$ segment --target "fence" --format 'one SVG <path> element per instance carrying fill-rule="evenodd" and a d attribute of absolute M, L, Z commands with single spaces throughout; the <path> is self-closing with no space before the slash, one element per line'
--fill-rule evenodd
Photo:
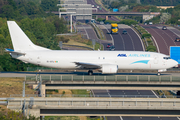
<path fill-rule="evenodd" d="M 139 106 L 137 107 L 145 108 L 149 109 L 151 107 L 155 107 L 156 109 L 160 107 L 162 107 L 162 109 L 174 109 L 174 107 L 178 109 L 180 109 L 180 101 L 177 99 L 166 99 L 162 98 L 158 99 L 149 98 L 141 99 L 140 98 L 136 99 L 130 99 L 126 98 L 120 99 L 111 98 L 105 99 L 95 98 L 97 99 L 91 98 L 87 98 L 83 99 L 77 98 L 62 98 L 58 99 L 56 98 L 40 99 L 34 98 L 33 101 L 33 105 L 37 105 L 41 106 L 48 105 L 51 107 L 71 106 L 81 107 L 85 106 L 85 107 L 89 106 L 96 107 L 116 107 L 116 108 L 120 107 L 134 107 Z M 15 106 L 22 105 L 22 104 L 24 100 L 23 98 L 21 99 L 8 100 L 8 105 L 12 106 L 13 105 L 17 105 Z M 26 104 L 29 104 L 31 100 L 26 99 Z"/>
<path fill-rule="evenodd" d="M 106 76 L 102 75 L 98 76 L 80 75 L 39 75 L 41 76 L 38 75 L 34 76 L 26 76 L 25 79 L 27 81 L 39 81 L 37 80 L 42 79 L 42 81 L 78 81 L 76 82 L 81 81 L 103 81 L 116 82 L 120 82 L 124 81 L 129 82 L 180 82 L 180 77 L 178 76 L 122 76 L 114 75 L 116 76 L 112 75 Z"/>

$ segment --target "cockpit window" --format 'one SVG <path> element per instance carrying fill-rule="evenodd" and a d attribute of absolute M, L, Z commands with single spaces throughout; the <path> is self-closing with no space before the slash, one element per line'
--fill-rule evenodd
<path fill-rule="evenodd" d="M 167 59 L 165 60 L 172 59 L 169 57 L 163 57 L 163 59 Z"/>

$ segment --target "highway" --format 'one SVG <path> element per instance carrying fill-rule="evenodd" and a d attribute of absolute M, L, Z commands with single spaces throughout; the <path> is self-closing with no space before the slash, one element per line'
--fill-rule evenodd
<path fill-rule="evenodd" d="M 110 32 L 110 25 L 102 25 L 104 26 L 100 26 L 100 27 L 103 31 L 106 36 L 107 41 L 108 40 L 112 40 L 112 44 L 113 42 L 116 49 L 117 50 L 121 50 L 138 51 L 144 51 L 144 48 L 141 40 L 139 36 L 129 27 L 125 25 L 119 26 L 119 32 L 116 36 L 116 34 L 109 34 Z M 132 95 L 145 95 L 143 94 L 150 95 L 155 95 L 151 97 L 155 97 L 157 96 L 153 91 L 143 90 L 135 90 L 137 91 L 129 90 L 93 90 L 94 94 L 97 95 L 101 96 L 102 95 L 109 95 L 109 96 L 113 95 L 117 95 L 122 94 L 127 95 L 131 94 Z M 159 118 L 153 117 L 148 117 L 150 118 L 144 117 L 145 118 L 139 117 L 114 117 L 110 116 L 112 117 L 108 117 L 107 116 L 108 120 L 139 120 L 137 119 L 142 120 L 140 119 L 147 120 L 149 119 L 154 120 L 165 120 L 168 118 L 163 118 L 157 117 Z M 128 35 L 122 35 L 122 30 L 126 30 L 128 33 Z M 177 120 L 177 118 L 173 118 L 171 119 Z"/>
<path fill-rule="evenodd" d="M 152 37 L 155 42 L 156 46 L 157 46 L 158 52 L 168 55 L 169 55 L 169 50 L 170 46 L 180 46 L 180 42 L 175 42 L 175 40 L 178 36 L 179 38 L 180 32 L 180 31 L 172 27 L 167 27 L 167 30 L 162 30 L 162 26 L 160 25 L 140 25 L 144 28 L 150 33 L 153 37 Z"/>
<path fill-rule="evenodd" d="M 129 51 L 144 51 L 144 47 L 142 42 L 140 38 L 134 31 L 131 27 L 127 26 L 128 25 L 119 24 L 118 27 L 119 27 L 119 31 L 118 34 L 110 34 L 111 29 L 111 25 L 103 25 L 105 27 L 102 27 L 102 25 L 98 25 L 101 27 L 107 39 L 111 39 L 114 44 L 114 45 L 116 49 L 114 50 Z M 126 35 L 122 34 L 123 30 L 126 30 L 128 34 Z"/>
<path fill-rule="evenodd" d="M 87 4 L 90 4 L 98 6 L 102 8 L 101 11 L 99 8 L 97 12 L 108 12 L 106 10 L 99 5 L 93 0 L 87 0 Z M 118 21 L 120 20 L 113 16 L 110 18 L 108 18 L 109 20 Z M 106 16 L 99 16 L 97 17 L 104 18 L 104 20 Z M 94 8 L 95 8 L 95 7 L 94 6 Z"/>

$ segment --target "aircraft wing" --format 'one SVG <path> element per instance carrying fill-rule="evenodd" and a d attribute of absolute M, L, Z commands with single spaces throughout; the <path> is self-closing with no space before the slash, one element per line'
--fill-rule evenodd
<path fill-rule="evenodd" d="M 74 62 L 77 66 L 83 69 L 100 69 L 102 67 L 100 65 L 89 63 L 78 62 Z"/>
<path fill-rule="evenodd" d="M 5 51 L 11 53 L 13 53 L 21 55 L 25 55 L 27 53 L 23 53 L 15 51 L 11 49 L 6 48 Z"/>

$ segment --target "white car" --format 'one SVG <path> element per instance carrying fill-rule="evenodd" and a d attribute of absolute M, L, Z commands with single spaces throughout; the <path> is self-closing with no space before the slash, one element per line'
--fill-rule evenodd
<path fill-rule="evenodd" d="M 101 20 L 100 25 L 104 25 L 104 22 L 102 21 Z"/>
<path fill-rule="evenodd" d="M 149 25 L 153 25 L 153 22 L 149 22 Z"/>

